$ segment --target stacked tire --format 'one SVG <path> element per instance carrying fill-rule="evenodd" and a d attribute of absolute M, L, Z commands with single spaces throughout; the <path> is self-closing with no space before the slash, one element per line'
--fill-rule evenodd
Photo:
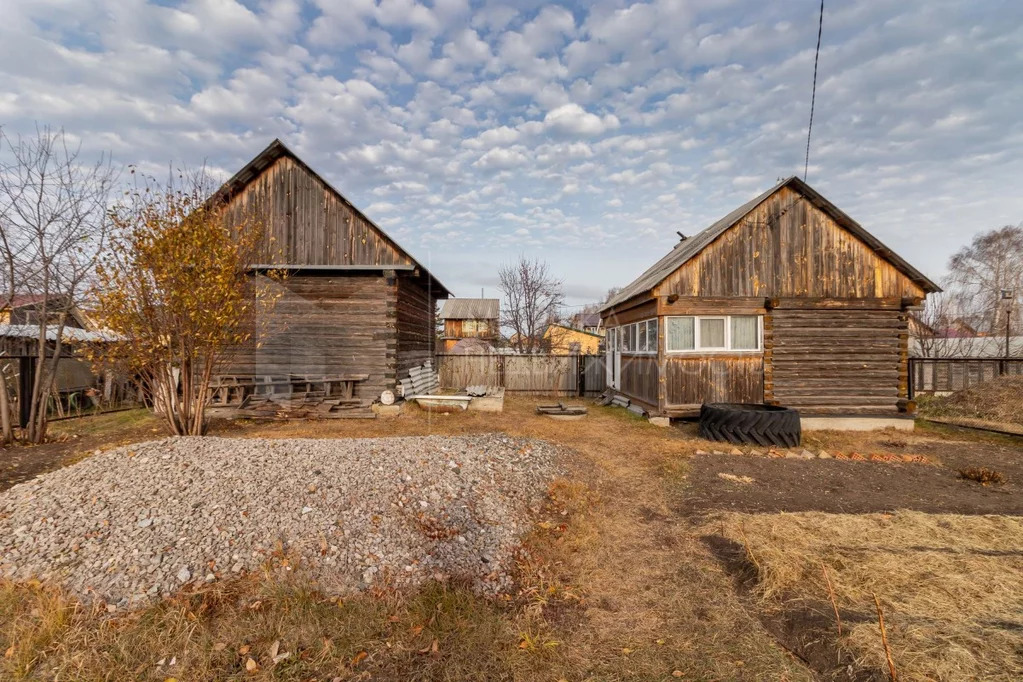
<path fill-rule="evenodd" d="M 762 404 L 711 403 L 702 405 L 700 415 L 700 434 L 705 440 L 724 441 L 734 444 L 753 444 L 762 446 L 795 447 L 799 446 L 801 441 L 801 427 L 799 413 L 794 409 Z"/>

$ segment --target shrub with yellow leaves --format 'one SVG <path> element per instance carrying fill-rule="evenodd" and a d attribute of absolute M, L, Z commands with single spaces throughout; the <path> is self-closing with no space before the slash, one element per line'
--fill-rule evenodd
<path fill-rule="evenodd" d="M 226 225 L 222 197 L 212 193 L 207 173 L 179 174 L 175 181 L 162 185 L 133 171 L 134 185 L 111 210 L 112 234 L 109 248 L 97 267 L 98 317 L 102 325 L 116 336 L 109 342 L 91 349 L 91 360 L 103 368 L 117 370 L 135 378 L 145 398 L 173 435 L 203 435 L 207 425 L 205 410 L 212 378 L 234 351 L 261 332 L 257 321 L 264 318 L 280 296 L 274 282 L 285 276 L 277 271 L 258 276 L 248 270 L 255 257 L 268 249 L 260 222 L 253 220 Z"/>

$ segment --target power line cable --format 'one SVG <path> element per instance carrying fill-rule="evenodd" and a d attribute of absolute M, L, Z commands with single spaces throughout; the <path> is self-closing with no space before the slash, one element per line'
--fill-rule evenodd
<path fill-rule="evenodd" d="M 821 42 L 824 4 L 824 0 L 821 0 L 820 8 L 818 32 L 814 66 L 811 105 L 808 129 L 806 152 L 804 167 L 804 183 L 807 178 L 811 136 L 813 119 L 815 102 L 815 96 L 818 67 L 819 54 Z"/>

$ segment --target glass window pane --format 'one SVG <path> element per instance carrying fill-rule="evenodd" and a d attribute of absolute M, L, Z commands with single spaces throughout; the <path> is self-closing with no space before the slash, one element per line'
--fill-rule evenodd
<path fill-rule="evenodd" d="M 667 332 L 666 345 L 666 350 L 671 351 L 694 350 L 694 339 L 695 321 L 693 317 L 668 317 L 667 321 L 666 334 Z"/>
<path fill-rule="evenodd" d="M 658 340 L 657 336 L 658 332 L 657 327 L 658 321 L 655 319 L 647 321 L 647 333 L 648 351 L 654 353 L 658 352 Z"/>
<path fill-rule="evenodd" d="M 702 318 L 699 320 L 700 328 L 700 348 L 725 348 L 725 320 L 718 318 Z"/>
<path fill-rule="evenodd" d="M 644 353 L 647 349 L 647 328 L 645 322 L 637 323 L 638 336 L 637 345 L 637 350 Z"/>
<path fill-rule="evenodd" d="M 731 348 L 737 350 L 757 350 L 759 347 L 758 330 L 758 317 L 754 316 L 733 316 L 731 319 Z"/>

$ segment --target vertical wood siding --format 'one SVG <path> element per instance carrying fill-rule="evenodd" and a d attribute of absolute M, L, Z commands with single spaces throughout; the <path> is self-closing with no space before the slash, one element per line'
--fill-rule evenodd
<path fill-rule="evenodd" d="M 342 200 L 328 187 L 291 158 L 284 156 L 274 162 L 232 197 L 225 210 L 228 224 L 238 224 L 247 220 L 260 221 L 266 234 L 266 246 L 261 259 L 265 263 L 283 263 L 301 265 L 387 265 L 412 264 L 411 260 L 400 252 L 392 242 Z"/>
<path fill-rule="evenodd" d="M 621 363 L 621 393 L 653 406 L 658 406 L 659 390 L 659 382 L 658 361 L 656 356 L 623 356 Z"/>
<path fill-rule="evenodd" d="M 705 402 L 729 402 L 760 403 L 764 400 L 763 369 L 763 358 L 759 354 L 755 355 L 689 357 L 685 356 L 668 356 L 665 362 L 666 391 L 667 407 L 688 406 Z"/>
<path fill-rule="evenodd" d="M 896 298 L 924 296 L 922 289 L 844 228 L 792 189 L 783 187 L 689 261 L 669 276 L 655 288 L 655 295 L 752 297 Z"/>

